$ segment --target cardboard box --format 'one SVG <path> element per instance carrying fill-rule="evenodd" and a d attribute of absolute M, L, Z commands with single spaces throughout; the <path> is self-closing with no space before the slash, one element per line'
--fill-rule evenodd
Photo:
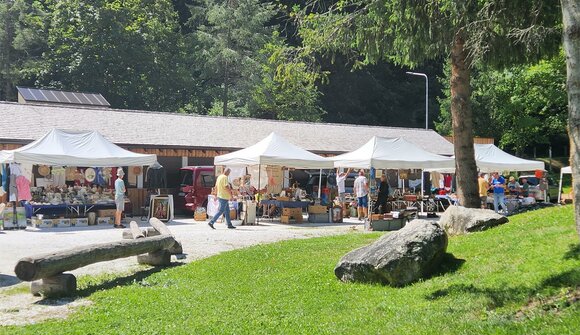
<path fill-rule="evenodd" d="M 204 212 L 195 212 L 194 215 L 194 220 L 197 221 L 205 221 L 207 218 L 207 214 Z"/>
<path fill-rule="evenodd" d="M 302 216 L 302 212 L 301 208 L 283 208 L 282 213 L 282 215 L 285 215 L 293 217 L 294 216 Z"/>
<path fill-rule="evenodd" d="M 6 207 L 3 214 L 3 220 L 2 225 L 3 229 L 21 228 L 25 228 L 27 226 L 26 213 L 24 207 L 16 207 L 16 224 L 14 224 L 14 211 L 13 207 Z"/>
<path fill-rule="evenodd" d="M 103 224 L 104 224 L 108 225 L 113 223 L 113 221 L 111 217 L 98 217 L 96 222 L 97 222 L 98 225 Z"/>
<path fill-rule="evenodd" d="M 371 214 L 371 221 L 381 220 L 383 217 L 383 215 L 379 214 Z"/>
<path fill-rule="evenodd" d="M 79 227 L 87 227 L 88 225 L 88 218 L 75 218 L 77 219 L 73 219 L 72 221 L 74 225 L 74 226 Z"/>
<path fill-rule="evenodd" d="M 70 227 L 71 225 L 71 219 L 65 218 L 59 218 L 58 221 L 57 226 L 60 227 Z"/>
<path fill-rule="evenodd" d="M 289 197 L 285 197 L 279 196 L 275 198 L 275 200 L 282 201 L 290 201 L 290 198 Z"/>
<path fill-rule="evenodd" d="M 100 217 L 114 217 L 116 213 L 116 209 L 99 209 L 101 210 L 97 210 L 97 216 Z"/>
<path fill-rule="evenodd" d="M 290 217 L 286 215 L 282 215 L 280 218 L 280 222 L 283 223 L 287 224 L 291 222 L 288 221 L 290 221 Z"/>
<path fill-rule="evenodd" d="M 320 214 L 327 213 L 327 208 L 326 206 L 318 205 L 312 205 L 308 207 L 308 213 L 316 214 Z"/>
<path fill-rule="evenodd" d="M 37 228 L 51 228 L 55 225 L 53 225 L 53 220 L 51 219 L 44 219 L 32 218 L 31 221 L 32 225 Z"/>

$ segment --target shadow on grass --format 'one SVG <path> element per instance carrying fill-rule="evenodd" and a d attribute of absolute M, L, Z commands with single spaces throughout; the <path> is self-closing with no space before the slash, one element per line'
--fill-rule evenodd
<path fill-rule="evenodd" d="M 570 244 L 569 246 L 569 250 L 565 253 L 563 258 L 566 260 L 574 259 L 576 260 L 580 260 L 580 244 Z"/>
<path fill-rule="evenodd" d="M 545 294 L 546 289 L 554 288 L 555 289 L 574 287 L 578 286 L 580 282 L 580 269 L 575 269 L 568 271 L 549 277 L 543 281 L 537 286 L 533 288 L 521 287 L 502 287 L 498 288 L 482 287 L 478 287 L 473 284 L 455 284 L 443 289 L 437 290 L 426 296 L 426 300 L 436 300 L 443 297 L 464 294 L 468 294 L 486 297 L 490 301 L 489 308 L 498 308 L 513 302 L 520 302 L 524 300 L 529 300 L 539 295 Z"/>
<path fill-rule="evenodd" d="M 429 275 L 424 278 L 427 279 L 458 271 L 463 265 L 466 261 L 463 259 L 457 259 L 454 255 L 450 253 L 443 254 L 443 256 L 438 266 L 431 271 Z"/>
<path fill-rule="evenodd" d="M 153 274 L 164 270 L 184 265 L 186 264 L 172 261 L 171 265 L 163 267 L 153 267 L 149 269 L 141 271 L 136 272 L 132 274 L 121 277 L 112 278 L 112 279 L 104 281 L 94 285 L 89 285 L 89 286 L 77 291 L 76 297 L 80 298 L 89 296 L 97 291 L 111 289 L 118 286 L 122 286 L 129 285 L 135 282 L 139 282 L 143 280 Z"/>
<path fill-rule="evenodd" d="M 5 287 L 12 286 L 20 283 L 23 282 L 16 277 L 16 276 L 0 274 L 0 288 Z"/>

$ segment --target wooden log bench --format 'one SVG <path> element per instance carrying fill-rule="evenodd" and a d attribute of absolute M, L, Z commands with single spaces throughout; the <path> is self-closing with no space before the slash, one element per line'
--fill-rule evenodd
<path fill-rule="evenodd" d="M 31 281 L 31 294 L 36 295 L 42 295 L 46 297 L 65 296 L 72 296 L 76 291 L 76 276 L 64 272 L 76 269 L 94 263 L 135 256 L 140 264 L 146 264 L 156 266 L 165 266 L 170 264 L 172 254 L 182 253 L 182 246 L 173 236 L 165 224 L 155 218 L 151 218 L 150 223 L 155 232 L 147 236 L 140 230 L 136 222 L 132 221 L 128 230 L 131 238 L 115 242 L 88 245 L 57 252 L 22 258 L 18 262 L 15 268 L 15 273 L 18 278 L 24 281 Z"/>

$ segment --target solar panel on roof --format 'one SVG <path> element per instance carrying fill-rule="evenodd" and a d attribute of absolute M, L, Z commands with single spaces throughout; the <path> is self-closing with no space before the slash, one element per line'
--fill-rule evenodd
<path fill-rule="evenodd" d="M 25 88 L 21 89 L 19 88 L 18 90 L 19 92 L 25 100 L 34 100 L 34 98 L 31 93 L 30 90 L 31 89 Z"/>
<path fill-rule="evenodd" d="M 59 91 L 53 91 L 54 95 L 56 96 L 58 100 L 57 101 L 61 103 L 71 103 L 70 100 L 69 102 L 63 92 Z"/>
<path fill-rule="evenodd" d="M 51 102 L 65 104 L 89 105 L 98 106 L 111 106 L 102 95 L 92 93 L 70 92 L 55 90 L 49 90 L 21 87 L 17 87 L 19 94 L 23 97 L 25 101 L 32 102 L 36 101 L 41 102 Z"/>
<path fill-rule="evenodd" d="M 44 91 L 46 96 L 50 102 L 59 102 L 59 100 L 57 96 L 55 95 L 55 91 L 49 90 L 45 90 L 47 91 Z"/>

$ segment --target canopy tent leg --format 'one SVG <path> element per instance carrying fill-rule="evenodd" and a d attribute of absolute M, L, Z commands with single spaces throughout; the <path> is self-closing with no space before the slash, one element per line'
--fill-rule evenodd
<path fill-rule="evenodd" d="M 320 169 L 319 176 L 318 198 L 320 201 L 321 197 L 321 187 L 322 173 L 322 169 Z"/>
<path fill-rule="evenodd" d="M 424 181 L 425 183 L 424 176 L 424 169 L 421 169 L 421 198 L 420 205 L 421 213 L 423 213 L 424 197 Z"/>
<path fill-rule="evenodd" d="M 261 188 L 261 164 L 259 164 L 258 181 L 258 189 L 257 191 L 259 196 Z M 259 225 L 259 215 L 256 215 L 256 225 Z M 262 197 L 261 196 L 260 201 L 262 200 Z M 259 203 L 257 203 L 257 206 L 259 206 Z M 264 213 L 261 214 L 264 215 Z M 257 213 L 257 210 L 256 211 Z"/>
<path fill-rule="evenodd" d="M 558 193 L 558 202 L 556 203 L 560 204 L 562 191 L 562 185 L 563 173 L 561 168 L 560 177 Z"/>

